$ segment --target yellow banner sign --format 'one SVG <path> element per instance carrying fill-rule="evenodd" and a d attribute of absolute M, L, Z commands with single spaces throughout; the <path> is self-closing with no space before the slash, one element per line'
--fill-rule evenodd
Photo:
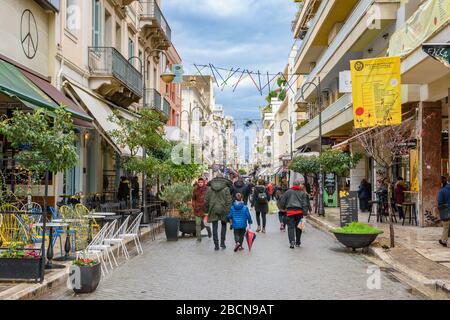
<path fill-rule="evenodd" d="M 416 149 L 411 149 L 410 152 L 410 190 L 413 191 L 418 192 L 419 190 L 419 167 L 418 150 Z"/>
<path fill-rule="evenodd" d="M 351 74 L 352 80 L 352 95 L 353 101 L 354 123 L 355 128 L 363 128 L 387 125 L 395 125 L 401 123 L 401 97 L 400 86 L 401 82 L 400 69 L 400 57 L 385 57 L 372 59 L 354 60 L 350 61 Z"/>

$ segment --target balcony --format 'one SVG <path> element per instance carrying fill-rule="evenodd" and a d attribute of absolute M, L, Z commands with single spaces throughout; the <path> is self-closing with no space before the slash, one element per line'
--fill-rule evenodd
<path fill-rule="evenodd" d="M 163 98 L 159 92 L 155 89 L 146 89 L 146 98 L 145 107 L 153 108 L 154 109 L 161 113 L 167 118 L 169 117 L 170 111 L 170 105 L 166 98 Z"/>
<path fill-rule="evenodd" d="M 110 47 L 88 47 L 88 54 L 89 58 L 88 65 L 91 75 L 89 81 L 89 87 L 109 100 L 123 107 L 128 107 L 131 103 L 139 101 L 142 96 L 142 89 L 143 81 L 141 73 L 131 64 L 127 60 L 121 53 L 114 48 Z"/>
<path fill-rule="evenodd" d="M 60 0 L 35 0 L 38 4 L 46 10 L 54 11 L 55 12 L 59 12 L 60 8 Z"/>
<path fill-rule="evenodd" d="M 171 29 L 164 16 L 161 10 L 155 0 L 151 1 L 145 1 L 141 2 L 142 7 L 142 11 L 140 15 L 140 28 L 141 28 L 145 39 L 152 35 L 152 47 L 157 48 L 164 50 L 168 49 L 171 45 Z"/>

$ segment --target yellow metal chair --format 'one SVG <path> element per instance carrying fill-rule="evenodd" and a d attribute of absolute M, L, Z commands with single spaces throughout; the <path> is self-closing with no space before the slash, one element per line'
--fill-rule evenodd
<path fill-rule="evenodd" d="M 100 230 L 100 226 L 99 225 L 96 221 L 92 213 L 87 207 L 82 204 L 76 204 L 75 207 L 75 209 L 80 219 L 86 219 L 86 216 L 88 217 L 87 219 L 90 220 L 91 232 L 92 232 L 95 230 Z"/>
<path fill-rule="evenodd" d="M 2 246 L 19 245 L 24 246 L 31 243 L 31 235 L 29 231 L 26 227 L 15 214 L 10 212 L 18 212 L 18 209 L 13 206 L 9 205 L 2 205 L 0 209 L 1 218 L 2 222 L 0 226 L 0 238 Z"/>
<path fill-rule="evenodd" d="M 73 240 L 72 242 L 75 246 L 75 251 L 87 245 L 86 243 L 88 238 L 89 232 L 89 220 L 83 217 L 79 212 L 75 206 L 75 208 L 71 206 L 64 205 L 59 208 L 59 212 L 61 216 L 63 221 L 68 220 L 74 219 L 70 222 L 65 221 L 70 224 L 70 232 L 73 236 Z"/>

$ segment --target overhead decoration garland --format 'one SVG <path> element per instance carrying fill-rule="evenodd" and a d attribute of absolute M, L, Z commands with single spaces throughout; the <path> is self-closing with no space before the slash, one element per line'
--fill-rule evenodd
<path fill-rule="evenodd" d="M 235 68 L 228 69 L 226 68 L 217 67 L 210 63 L 207 65 L 197 64 L 193 64 L 197 71 L 197 75 L 201 76 L 203 80 L 207 84 L 204 77 L 208 75 L 213 77 L 218 87 L 223 91 L 226 86 L 231 86 L 234 92 L 245 77 L 249 77 L 252 81 L 259 93 L 263 96 L 263 92 L 266 88 L 269 93 L 271 92 L 272 83 L 277 82 L 280 77 L 286 84 L 286 89 L 295 93 L 291 86 L 299 79 L 297 78 L 301 75 L 295 74 L 288 75 L 288 79 L 281 71 L 275 74 L 267 72 L 263 73 L 259 71 L 251 71 L 247 69 Z M 235 75 L 239 75 L 238 80 L 231 84 L 229 81 Z M 210 72 L 210 74 L 206 74 L 206 72 Z M 219 84 L 219 79 L 222 82 Z M 222 74 L 226 72 L 226 75 Z"/>

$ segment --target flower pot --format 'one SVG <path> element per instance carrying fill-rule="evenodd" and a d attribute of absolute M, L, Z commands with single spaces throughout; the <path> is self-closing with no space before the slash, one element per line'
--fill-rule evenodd
<path fill-rule="evenodd" d="M 10 280 L 17 279 L 23 279 L 25 280 L 34 279 L 37 281 L 41 276 L 41 258 L 37 259 L 13 258 L 0 258 L 0 279 L 6 279 Z"/>
<path fill-rule="evenodd" d="M 379 234 L 383 233 L 383 232 L 372 234 L 359 234 L 343 233 L 333 232 L 333 233 L 339 242 L 340 242 L 347 247 L 352 248 L 354 252 L 357 248 L 365 248 L 370 246 L 375 240 Z"/>
<path fill-rule="evenodd" d="M 71 266 L 70 274 L 74 277 L 73 290 L 76 293 L 91 293 L 95 291 L 100 281 L 101 277 L 101 267 L 100 263 L 95 264 L 97 265 L 91 266 L 74 266 L 76 265 Z M 79 279 L 76 278 L 79 277 Z"/>
<path fill-rule="evenodd" d="M 176 241 L 178 240 L 178 236 L 180 225 L 180 219 L 176 217 L 166 217 L 164 220 L 164 224 L 166 237 L 168 241 Z"/>
<path fill-rule="evenodd" d="M 183 235 L 186 234 L 190 234 L 195 235 L 196 233 L 196 224 L 195 220 L 181 220 L 180 223 L 180 231 Z"/>

